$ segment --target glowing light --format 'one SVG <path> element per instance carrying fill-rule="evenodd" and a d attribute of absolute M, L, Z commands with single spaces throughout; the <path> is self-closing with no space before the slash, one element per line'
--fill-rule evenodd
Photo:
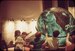
<path fill-rule="evenodd" d="M 33 20 L 34 21 L 30 21 L 30 23 L 25 22 L 27 21 L 15 20 L 17 21 L 6 21 L 3 26 L 3 36 L 7 43 L 7 45 L 10 41 L 14 41 L 15 43 L 15 39 L 14 34 L 15 30 L 20 30 L 22 32 L 27 32 L 27 33 L 31 32 L 31 35 L 30 33 L 29 37 L 34 34 L 36 33 L 36 29 L 35 28 L 37 24 L 37 21 Z"/>
<path fill-rule="evenodd" d="M 14 35 L 14 28 L 15 30 L 14 25 L 15 25 L 13 21 L 7 21 L 4 23 L 3 30 L 3 36 L 7 43 L 8 41 L 8 44 L 11 40 L 14 41 L 15 40 Z M 12 37 L 12 38 L 11 39 L 11 37 Z"/>
<path fill-rule="evenodd" d="M 17 30 L 20 30 L 21 32 L 25 31 L 26 33 L 28 30 L 28 24 L 24 21 L 17 20 L 15 23 L 16 23 L 15 27 L 16 25 L 15 29 Z"/>
<path fill-rule="evenodd" d="M 25 38 L 27 39 L 36 33 L 37 31 L 35 27 L 37 26 L 37 21 L 33 20 L 32 21 L 31 20 L 28 28 L 31 33 Z"/>
<path fill-rule="evenodd" d="M 37 21 L 31 21 L 29 26 L 31 27 L 29 28 L 31 31 L 33 35 L 36 31 L 35 26 L 36 28 L 37 23 L 36 25 Z"/>

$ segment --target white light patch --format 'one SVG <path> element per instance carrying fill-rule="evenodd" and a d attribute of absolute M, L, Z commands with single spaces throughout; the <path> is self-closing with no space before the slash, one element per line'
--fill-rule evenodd
<path fill-rule="evenodd" d="M 62 12 L 62 15 L 67 16 L 66 13 Z"/>
<path fill-rule="evenodd" d="M 31 33 L 25 38 L 27 39 L 32 36 L 37 32 L 36 28 L 37 24 L 37 21 L 33 20 L 32 21 L 31 20 L 28 28 Z"/>
<path fill-rule="evenodd" d="M 10 41 L 14 41 L 15 40 L 14 35 L 14 28 L 15 30 L 14 25 L 15 25 L 13 21 L 6 21 L 3 26 L 3 36 L 7 43 L 7 45 Z"/>
<path fill-rule="evenodd" d="M 17 20 L 15 23 L 16 23 L 15 28 L 16 30 L 20 30 L 22 32 L 27 32 L 28 30 L 28 24 L 24 21 Z"/>
<path fill-rule="evenodd" d="M 30 27 L 29 28 L 32 33 L 32 34 L 36 33 L 36 28 L 35 28 L 37 25 L 37 21 L 33 20 L 34 21 L 31 21 L 29 25 Z"/>

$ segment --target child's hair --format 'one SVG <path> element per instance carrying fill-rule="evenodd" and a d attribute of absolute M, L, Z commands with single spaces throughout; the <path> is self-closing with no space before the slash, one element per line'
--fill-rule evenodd
<path fill-rule="evenodd" d="M 29 35 L 25 32 L 22 32 L 22 35 Z"/>
<path fill-rule="evenodd" d="M 53 33 L 53 37 L 58 37 L 58 36 L 60 32 L 57 30 L 56 29 Z"/>
<path fill-rule="evenodd" d="M 35 37 L 41 37 L 41 32 L 36 32 L 35 35 Z"/>
<path fill-rule="evenodd" d="M 21 31 L 20 33 L 20 30 L 16 30 L 15 33 L 15 37 L 20 35 Z"/>

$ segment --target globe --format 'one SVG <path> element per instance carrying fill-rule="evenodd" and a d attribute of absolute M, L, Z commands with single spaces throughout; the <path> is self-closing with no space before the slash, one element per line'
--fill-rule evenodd
<path fill-rule="evenodd" d="M 51 8 L 47 9 L 41 13 L 38 19 L 37 26 L 37 31 L 43 32 L 42 33 L 43 36 L 42 37 L 44 36 L 45 37 L 46 32 L 49 36 L 53 36 L 52 35 L 55 30 L 58 30 L 60 33 L 58 37 L 59 41 L 59 44 L 60 46 L 65 45 L 66 39 L 66 35 L 67 33 L 72 31 L 75 27 L 75 22 L 74 24 L 75 20 L 70 12 L 62 8 L 56 7 Z"/>

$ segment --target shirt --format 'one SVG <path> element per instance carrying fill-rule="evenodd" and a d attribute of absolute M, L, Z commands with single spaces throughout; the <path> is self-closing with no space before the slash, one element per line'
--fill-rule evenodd
<path fill-rule="evenodd" d="M 57 49 L 58 47 L 58 39 L 54 37 L 50 37 L 46 36 L 45 43 L 47 43 L 48 44 L 50 49 L 53 50 Z"/>
<path fill-rule="evenodd" d="M 15 42 L 16 44 L 16 48 L 23 49 L 24 41 L 22 37 L 20 35 L 19 38 L 18 36 Z"/>

